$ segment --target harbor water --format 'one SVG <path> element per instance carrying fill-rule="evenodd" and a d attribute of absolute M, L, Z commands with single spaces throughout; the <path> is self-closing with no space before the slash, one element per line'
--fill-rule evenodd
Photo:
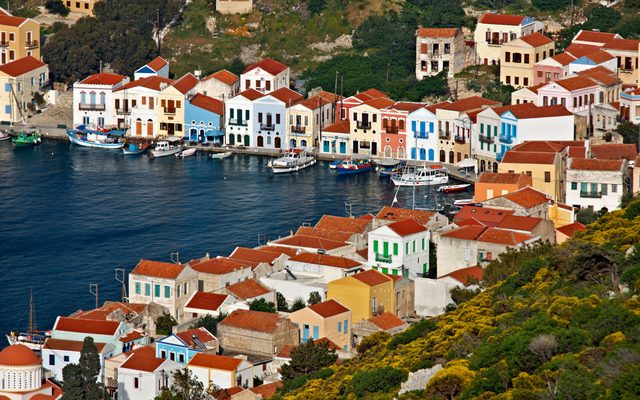
<path fill-rule="evenodd" d="M 396 189 L 390 181 L 372 173 L 350 176 L 336 176 L 325 162 L 299 173 L 272 176 L 267 169 L 269 158 L 237 155 L 220 161 L 200 155 L 184 159 L 170 157 L 150 160 L 146 157 L 125 157 L 118 151 L 73 147 L 66 142 L 46 141 L 41 146 L 13 150 L 9 142 L 0 142 L 0 266 L 2 273 L 0 296 L 0 332 L 28 328 L 29 290 L 33 290 L 37 327 L 49 330 L 58 315 L 67 315 L 79 309 L 89 309 L 95 305 L 95 297 L 89 293 L 89 284 L 98 284 L 99 302 L 121 299 L 121 285 L 115 279 L 115 268 L 123 268 L 129 273 L 141 258 L 170 261 L 170 253 L 178 253 L 181 262 L 203 256 L 228 255 L 237 245 L 253 247 L 266 240 L 285 236 L 302 224 L 315 224 L 323 214 L 346 215 L 349 210 L 355 215 L 377 212 L 381 207 L 392 203 Z M 397 196 L 399 206 L 410 207 L 414 199 L 418 207 L 432 208 L 439 201 L 471 197 L 471 192 L 436 197 L 434 188 L 411 189 L 402 187 Z M 0 346 L 7 345 L 3 337 Z"/>

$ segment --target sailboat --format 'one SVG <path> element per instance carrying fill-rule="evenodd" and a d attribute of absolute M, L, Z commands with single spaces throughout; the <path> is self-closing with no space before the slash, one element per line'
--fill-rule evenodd
<path fill-rule="evenodd" d="M 12 331 L 6 335 L 8 341 L 10 345 L 21 344 L 35 351 L 41 351 L 43 345 L 46 339 L 49 335 L 49 332 L 36 331 L 35 322 L 35 314 L 33 298 L 33 294 L 30 290 L 29 319 L 29 328 L 28 332 L 20 332 Z"/>

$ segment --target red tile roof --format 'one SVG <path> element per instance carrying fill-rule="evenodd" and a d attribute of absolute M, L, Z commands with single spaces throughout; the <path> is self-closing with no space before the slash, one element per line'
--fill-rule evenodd
<path fill-rule="evenodd" d="M 193 74 L 187 73 L 177 80 L 172 83 L 172 86 L 177 89 L 180 93 L 185 94 L 194 88 L 199 81 Z"/>
<path fill-rule="evenodd" d="M 62 351 L 81 352 L 84 342 L 80 341 L 47 338 L 43 348 L 48 349 Z M 105 347 L 105 343 L 94 342 L 97 349 L 98 353 L 102 353 Z"/>
<path fill-rule="evenodd" d="M 425 227 L 412 219 L 408 219 L 403 221 L 398 221 L 390 224 L 386 226 L 402 237 L 403 237 L 423 232 L 428 230 Z"/>
<path fill-rule="evenodd" d="M 217 311 L 224 302 L 228 297 L 228 295 L 222 294 L 198 291 L 194 293 L 194 294 L 187 304 L 183 307 L 188 308 L 199 309 L 213 311 Z"/>
<path fill-rule="evenodd" d="M 258 395 L 263 399 L 269 399 L 274 396 L 276 392 L 283 384 L 281 381 L 271 382 L 273 383 L 264 384 L 250 388 L 249 390 Z"/>
<path fill-rule="evenodd" d="M 533 236 L 527 234 L 521 233 L 514 231 L 495 228 L 488 228 L 475 240 L 482 242 L 494 243 L 504 245 L 510 246 L 514 246 L 525 241 L 533 239 Z"/>
<path fill-rule="evenodd" d="M 139 314 L 144 312 L 147 307 L 147 304 L 135 303 L 128 303 L 107 301 L 100 307 L 96 309 L 84 311 L 78 311 L 69 316 L 72 318 L 96 319 L 107 320 L 111 314 L 120 311 L 125 314 Z"/>
<path fill-rule="evenodd" d="M 598 83 L 608 86 L 620 84 L 622 81 L 611 71 L 602 66 L 599 66 L 594 68 L 578 72 L 577 74 L 591 79 Z"/>
<path fill-rule="evenodd" d="M 385 331 L 405 325 L 406 323 L 395 315 L 389 312 L 383 312 L 368 319 L 368 321 L 375 325 L 379 328 Z"/>
<path fill-rule="evenodd" d="M 549 43 L 553 43 L 553 40 L 538 32 L 534 32 L 534 33 L 520 37 L 521 40 L 534 47 L 538 47 L 549 44 Z"/>
<path fill-rule="evenodd" d="M 288 344 L 286 345 L 285 345 L 277 355 L 277 357 L 284 358 L 291 358 L 291 352 L 295 346 Z"/>
<path fill-rule="evenodd" d="M 498 228 L 514 230 L 521 231 L 531 232 L 544 220 L 541 218 L 522 216 L 511 215 L 507 217 L 497 225 Z"/>
<path fill-rule="evenodd" d="M 362 265 L 356 261 L 343 257 L 327 255 L 328 254 L 322 254 L 303 252 L 289 259 L 289 261 L 312 264 L 329 266 L 331 267 L 349 269 L 356 268 Z"/>
<path fill-rule="evenodd" d="M 301 226 L 296 232 L 297 235 L 311 236 L 316 237 L 332 240 L 344 242 L 348 241 L 353 235 L 351 232 L 337 231 L 327 229 L 323 229 L 306 226 Z"/>
<path fill-rule="evenodd" d="M 529 102 L 531 103 L 527 103 L 512 105 L 502 106 L 490 108 L 494 113 L 498 115 L 502 115 L 505 112 L 509 111 L 514 112 L 518 110 L 532 110 L 537 108 L 536 104 Z"/>
<path fill-rule="evenodd" d="M 7 14 L 3 14 L 5 15 L 0 15 L 0 26 L 10 26 L 17 27 L 27 20 L 27 18 L 20 17 L 14 16 Z"/>
<path fill-rule="evenodd" d="M 572 158 L 586 158 L 586 148 L 582 146 L 569 146 L 567 150 L 567 155 Z"/>
<path fill-rule="evenodd" d="M 162 77 L 156 76 L 151 76 L 143 78 L 128 83 L 113 91 L 118 92 L 120 91 L 137 87 L 143 87 L 157 91 L 159 91 L 164 87 L 171 85 L 174 81 L 170 79 Z"/>
<path fill-rule="evenodd" d="M 273 313 L 239 309 L 234 311 L 225 318 L 219 325 L 225 326 L 231 326 L 252 331 L 256 331 L 266 333 L 271 333 L 276 330 L 279 321 L 284 320 L 284 318 L 277 314 Z"/>
<path fill-rule="evenodd" d="M 384 206 L 378 213 L 375 218 L 379 220 L 396 221 L 400 221 L 410 219 L 412 219 L 423 225 L 427 224 L 436 213 L 431 211 L 416 210 L 394 207 Z"/>
<path fill-rule="evenodd" d="M 611 160 L 589 159 L 570 159 L 568 169 L 575 170 L 600 171 L 620 171 L 622 168 L 623 160 Z"/>
<path fill-rule="evenodd" d="M 454 217 L 454 222 L 457 223 L 464 220 L 472 219 L 472 218 L 488 226 L 495 226 L 505 219 L 508 216 L 513 214 L 514 210 L 507 210 L 488 207 L 480 207 L 468 205 L 462 208 Z"/>
<path fill-rule="evenodd" d="M 22 344 L 16 344 L 5 347 L 0 353 L 0 365 L 7 366 L 21 366 L 40 365 L 43 361 L 38 357 L 37 357 L 33 350 Z"/>
<path fill-rule="evenodd" d="M 176 279 L 184 269 L 186 265 L 162 262 L 141 259 L 134 269 L 130 273 L 136 275 L 149 276 L 167 279 Z"/>
<path fill-rule="evenodd" d="M 254 279 L 248 279 L 243 281 L 229 285 L 225 289 L 233 294 L 237 298 L 241 300 L 245 300 L 250 299 L 267 294 L 272 292 L 271 289 L 262 284 Z"/>
<path fill-rule="evenodd" d="M 479 177 L 477 182 L 480 183 L 508 184 L 521 185 L 531 180 L 527 175 L 520 173 L 499 173 L 483 172 Z"/>
<path fill-rule="evenodd" d="M 584 231 L 588 228 L 587 227 L 579 222 L 575 222 L 558 228 L 556 229 L 568 237 L 574 237 L 574 236 L 577 232 Z"/>
<path fill-rule="evenodd" d="M 253 101 L 264 96 L 264 94 L 254 89 L 248 89 L 240 93 L 236 96 L 241 96 L 251 101 Z"/>
<path fill-rule="evenodd" d="M 342 350 L 342 348 L 336 344 L 336 343 L 325 337 L 324 337 L 317 339 L 313 340 L 313 343 L 316 345 L 326 344 L 328 349 L 330 350 L 334 350 L 338 351 Z"/>
<path fill-rule="evenodd" d="M 547 84 L 545 83 L 540 83 L 540 84 L 528 87 L 527 89 L 532 92 L 536 94 L 537 94 L 539 89 Z"/>
<path fill-rule="evenodd" d="M 638 52 L 638 48 L 640 44 L 640 40 L 624 39 L 612 39 L 604 44 L 603 47 L 605 49 L 617 50 L 622 51 L 629 51 Z"/>
<path fill-rule="evenodd" d="M 580 76 L 576 76 L 574 77 L 567 78 L 555 81 L 558 85 L 568 90 L 569 91 L 573 91 L 586 88 L 597 86 L 597 83 L 590 79 L 586 77 Z M 549 83 L 553 85 L 553 82 Z"/>
<path fill-rule="evenodd" d="M 328 318 L 331 317 L 348 312 L 350 310 L 335 300 L 331 299 L 320 303 L 309 306 L 310 309 L 316 313 L 324 318 Z"/>
<path fill-rule="evenodd" d="M 545 194 L 534 189 L 530 187 L 528 187 L 507 194 L 501 197 L 505 198 L 527 209 L 544 203 L 548 203 L 550 200 Z"/>
<path fill-rule="evenodd" d="M 597 43 L 605 43 L 620 36 L 615 33 L 602 32 L 598 31 L 582 30 L 573 38 L 573 41 L 583 41 Z"/>
<path fill-rule="evenodd" d="M 388 108 L 403 111 L 412 112 L 422 108 L 424 108 L 425 104 L 421 103 L 409 102 L 397 102 L 393 105 Z"/>
<path fill-rule="evenodd" d="M 454 37 L 459 30 L 456 28 L 419 28 L 418 32 L 418 36 L 421 37 L 441 38 L 442 37 Z"/>
<path fill-rule="evenodd" d="M 289 257 L 295 256 L 298 252 L 297 250 L 285 247 L 275 246 L 262 246 L 254 249 L 258 250 L 283 255 L 283 254 Z"/>
<path fill-rule="evenodd" d="M 13 77 L 17 77 L 36 69 L 48 65 L 31 56 L 27 56 L 11 62 L 0 66 L 0 72 L 1 72 Z"/>
<path fill-rule="evenodd" d="M 190 366 L 202 367 L 212 369 L 230 371 L 235 371 L 241 363 L 243 359 L 219 355 L 201 353 L 197 353 L 188 364 Z"/>
<path fill-rule="evenodd" d="M 289 237 L 288 237 L 274 241 L 273 244 L 278 245 L 282 245 L 296 247 L 315 249 L 333 250 L 334 249 L 348 245 L 346 243 L 317 237 L 300 235 L 294 235 Z"/>
<path fill-rule="evenodd" d="M 361 272 L 354 275 L 352 277 L 370 286 L 375 286 L 389 282 L 393 281 L 389 277 L 375 270 L 371 269 L 366 271 Z"/>
<path fill-rule="evenodd" d="M 392 105 L 396 102 L 392 100 L 387 98 L 374 98 L 376 99 L 369 100 L 363 103 L 365 105 L 378 109 L 383 109 Z"/>
<path fill-rule="evenodd" d="M 554 164 L 556 157 L 556 153 L 531 152 L 523 151 L 507 151 L 504 156 L 502 162 L 503 164 L 507 163 L 528 164 Z"/>
<path fill-rule="evenodd" d="M 444 109 L 449 105 L 453 103 L 450 101 L 444 101 L 442 102 L 433 104 L 425 106 L 426 109 L 432 113 L 435 114 L 437 109 Z"/>
<path fill-rule="evenodd" d="M 122 75 L 109 73 L 99 73 L 97 74 L 91 75 L 80 82 L 80 83 L 84 84 L 97 85 L 108 85 L 112 86 L 117 84 L 121 82 L 128 77 Z"/>
<path fill-rule="evenodd" d="M 451 238 L 465 240 L 476 240 L 478 237 L 486 228 L 485 226 L 475 225 L 465 225 L 458 228 L 442 233 L 441 237 Z"/>
<path fill-rule="evenodd" d="M 526 17 L 525 16 L 511 15 L 490 13 L 486 13 L 479 19 L 479 23 L 501 25 L 507 25 L 518 26 L 522 24 Z"/>
<path fill-rule="evenodd" d="M 293 105 L 303 100 L 304 100 L 304 96 L 299 93 L 292 90 L 286 87 L 283 87 L 270 93 L 267 95 L 279 100 L 289 106 Z"/>
<path fill-rule="evenodd" d="M 555 153 L 560 152 L 564 149 L 569 146 L 584 147 L 584 141 L 527 141 L 513 147 L 511 150 L 513 151 L 536 152 L 546 152 Z"/>
<path fill-rule="evenodd" d="M 234 84 L 239 81 L 239 77 L 236 75 L 225 69 L 223 69 L 207 76 L 204 80 L 215 79 L 225 84 L 230 86 Z"/>
<path fill-rule="evenodd" d="M 559 63 L 563 66 L 567 65 L 576 59 L 577 58 L 572 55 L 568 53 L 564 52 L 555 55 L 551 58 Z"/>
<path fill-rule="evenodd" d="M 203 344 L 216 340 L 216 339 L 206 328 L 200 327 L 201 328 L 196 328 L 177 333 L 174 335 L 176 336 L 185 343 L 188 347 L 193 348 L 197 347 L 198 345 L 197 341 Z"/>
<path fill-rule="evenodd" d="M 565 53 L 568 53 L 572 55 L 577 58 L 583 57 L 593 53 L 599 50 L 599 46 L 572 43 L 565 49 Z"/>
<path fill-rule="evenodd" d="M 214 113 L 220 116 L 222 116 L 224 112 L 224 103 L 221 101 L 205 95 L 201 94 L 197 94 L 190 100 L 191 104 L 200 108 Z"/>
<path fill-rule="evenodd" d="M 345 232 L 360 233 L 364 233 L 369 225 L 370 221 L 364 219 L 347 217 L 343 217 L 328 215 L 323 215 L 315 226 L 316 228 L 328 230 L 336 230 Z"/>
<path fill-rule="evenodd" d="M 343 120 L 330 125 L 323 129 L 323 133 L 342 133 L 346 134 L 350 133 L 350 121 L 348 120 Z"/>
<path fill-rule="evenodd" d="M 266 58 L 245 68 L 245 69 L 241 74 L 245 74 L 257 68 L 260 68 L 272 75 L 276 75 L 284 71 L 289 68 L 287 66 L 277 61 L 270 58 Z"/>
<path fill-rule="evenodd" d="M 553 105 L 549 106 L 545 106 L 529 108 L 518 108 L 509 110 L 516 118 L 521 119 L 549 118 L 563 116 L 571 116 L 574 114 L 561 105 Z"/>
<path fill-rule="evenodd" d="M 355 95 L 355 97 L 356 97 L 364 101 L 365 101 L 377 98 L 388 98 L 388 96 L 384 93 L 374 88 L 369 88 L 371 89 L 366 90 Z"/>
<path fill-rule="evenodd" d="M 477 282 L 482 281 L 483 277 L 484 269 L 480 266 L 477 265 L 475 266 L 459 269 L 448 274 L 442 277 L 450 277 L 457 280 L 466 286 L 472 282 Z"/>
<path fill-rule="evenodd" d="M 114 321 L 80 319 L 65 317 L 59 317 L 53 329 L 53 330 L 101 335 L 114 335 L 117 331 L 121 323 Z"/>
<path fill-rule="evenodd" d="M 479 109 L 490 106 L 500 106 L 502 103 L 492 100 L 488 99 L 478 96 L 471 96 L 440 107 L 438 108 L 449 110 L 462 112 L 467 111 L 471 111 Z"/>
<path fill-rule="evenodd" d="M 145 355 L 144 353 L 134 352 L 119 368 L 129 369 L 138 371 L 149 372 L 153 372 L 157 370 L 166 360 L 162 358 L 157 358 L 154 356 Z"/>
<path fill-rule="evenodd" d="M 592 158 L 612 160 L 620 160 L 625 159 L 628 161 L 632 161 L 636 159 L 637 154 L 636 145 L 634 144 L 615 144 L 594 144 L 590 146 L 590 149 Z"/>
<path fill-rule="evenodd" d="M 168 64 L 168 63 L 169 62 L 160 56 L 155 57 L 153 60 L 146 64 L 148 67 L 157 72 Z"/>
<path fill-rule="evenodd" d="M 609 53 L 603 50 L 599 50 L 587 56 L 587 58 L 591 59 L 593 61 L 598 64 L 614 59 L 615 57 Z M 614 73 L 611 71 L 609 71 L 609 73 Z"/>
<path fill-rule="evenodd" d="M 242 247 L 236 247 L 229 257 L 229 259 L 234 260 L 244 260 L 248 261 L 261 263 L 263 262 L 271 264 L 279 257 L 280 257 L 281 253 L 274 252 L 270 251 L 265 251 L 258 249 L 254 249 Z"/>

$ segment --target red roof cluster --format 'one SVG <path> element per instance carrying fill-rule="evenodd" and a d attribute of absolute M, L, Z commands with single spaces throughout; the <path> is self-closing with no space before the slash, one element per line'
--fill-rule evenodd
<path fill-rule="evenodd" d="M 254 249 L 242 247 L 236 247 L 229 257 L 229 259 L 234 260 L 239 260 L 252 262 L 256 263 L 260 263 L 264 262 L 270 264 L 274 262 L 282 253 L 259 249 Z"/>
<path fill-rule="evenodd" d="M 137 87 L 143 87 L 157 91 L 161 90 L 165 87 L 171 85 L 174 81 L 170 79 L 162 77 L 156 76 L 151 76 L 143 78 L 128 83 L 113 91 L 116 92 Z"/>
<path fill-rule="evenodd" d="M 418 222 L 419 224 L 424 225 L 428 224 L 433 216 L 435 215 L 435 212 L 429 211 L 408 209 L 395 207 L 384 206 L 378 213 L 375 218 L 379 220 L 396 221 L 401 221 L 411 219 Z"/>
<path fill-rule="evenodd" d="M 483 277 L 484 269 L 480 266 L 475 266 L 469 267 L 456 270 L 442 277 L 450 277 L 457 280 L 463 284 L 467 285 L 473 282 L 477 282 L 482 281 Z"/>
<path fill-rule="evenodd" d="M 189 265 L 195 271 L 202 273 L 220 275 L 231 273 L 249 267 L 244 263 L 222 257 L 205 260 L 195 260 L 190 262 Z"/>
<path fill-rule="evenodd" d="M 499 173 L 483 172 L 479 177 L 477 183 L 507 184 L 522 185 L 528 182 L 531 182 L 531 178 L 524 174 L 520 173 Z"/>
<path fill-rule="evenodd" d="M 572 77 L 554 81 L 555 83 L 569 91 L 573 91 L 587 88 L 597 86 L 597 84 L 592 80 L 586 77 L 582 76 L 576 76 Z"/>
<path fill-rule="evenodd" d="M 509 193 L 501 197 L 505 198 L 527 209 L 544 203 L 548 203 L 550 200 L 547 195 L 534 189 L 530 187 L 527 187 L 522 189 Z"/>
<path fill-rule="evenodd" d="M 304 100 L 304 96 L 299 93 L 292 90 L 286 87 L 281 88 L 276 90 L 267 95 L 279 100 L 284 103 L 288 107 L 294 105 L 303 100 Z"/>
<path fill-rule="evenodd" d="M 192 73 L 187 73 L 177 80 L 172 83 L 172 86 L 176 89 L 182 94 L 186 94 L 195 87 L 199 81 Z"/>
<path fill-rule="evenodd" d="M 289 261 L 312 264 L 329 266 L 332 267 L 348 269 L 356 268 L 362 265 L 356 261 L 352 260 L 348 258 L 315 253 L 303 252 L 289 259 Z"/>
<path fill-rule="evenodd" d="M 168 63 L 169 62 L 160 56 L 155 57 L 153 60 L 146 64 L 148 67 L 157 72 L 168 64 Z"/>
<path fill-rule="evenodd" d="M 556 229 L 568 237 L 573 237 L 577 232 L 584 231 L 588 228 L 587 227 L 579 222 L 575 222 L 558 228 Z"/>
<path fill-rule="evenodd" d="M 515 231 L 505 229 L 472 225 L 467 225 L 456 229 L 446 232 L 441 235 L 443 237 L 459 239 L 464 240 L 484 242 L 513 246 L 533 238 L 533 236 Z"/>
<path fill-rule="evenodd" d="M 323 129 L 324 134 L 325 133 L 339 133 L 346 134 L 350 133 L 350 121 L 348 120 L 342 120 L 328 126 Z"/>
<path fill-rule="evenodd" d="M 618 144 L 610 143 L 608 144 L 595 144 L 590 146 L 590 150 L 592 158 L 611 160 L 620 160 L 624 159 L 628 161 L 632 161 L 636 159 L 637 154 L 636 145 L 634 144 Z"/>
<path fill-rule="evenodd" d="M 508 216 L 512 215 L 515 211 L 511 210 L 507 210 L 488 207 L 482 207 L 467 205 L 462 208 L 454 217 L 454 224 L 466 220 L 474 219 L 486 226 L 496 226 Z"/>
<path fill-rule="evenodd" d="M 152 346 L 146 346 L 145 349 L 150 349 L 147 351 L 136 351 L 131 354 L 127 359 L 120 367 L 121 368 L 134 370 L 138 371 L 149 372 L 153 372 L 157 370 L 166 360 L 162 358 L 156 358 Z"/>
<path fill-rule="evenodd" d="M 226 326 L 231 326 L 252 331 L 270 333 L 276 330 L 280 321 L 285 319 L 278 314 L 273 313 L 238 309 L 229 314 L 219 325 Z"/>
<path fill-rule="evenodd" d="M 598 171 L 621 171 L 623 164 L 623 160 L 611 160 L 589 159 L 570 159 L 568 169 L 575 170 Z"/>
<path fill-rule="evenodd" d="M 86 319 L 80 319 L 65 317 L 59 317 L 53 328 L 54 330 L 72 332 L 101 335 L 114 335 L 117 331 L 120 325 L 120 323 L 116 321 L 94 320 Z"/>
<path fill-rule="evenodd" d="M 31 349 L 24 345 L 20 344 L 15 344 L 4 348 L 0 353 L 0 365 L 5 366 L 22 366 L 39 365 L 42 361 Z"/>
<path fill-rule="evenodd" d="M 205 95 L 201 94 L 197 94 L 190 100 L 191 104 L 200 108 L 214 113 L 220 116 L 222 116 L 224 112 L 224 103 L 221 101 Z"/>
<path fill-rule="evenodd" d="M 386 331 L 395 328 L 400 327 L 407 324 L 403 320 L 399 318 L 395 315 L 389 312 L 383 312 L 372 317 L 367 320 L 382 330 Z"/>
<path fill-rule="evenodd" d="M 439 107 L 439 108 L 454 111 L 464 112 L 467 111 L 472 111 L 488 107 L 495 106 L 499 106 L 502 104 L 496 101 L 484 98 L 480 96 L 471 96 Z"/>
<path fill-rule="evenodd" d="M 100 73 L 94 74 L 89 76 L 79 83 L 85 84 L 96 85 L 108 85 L 112 86 L 117 84 L 128 78 L 122 75 L 110 73 Z"/>
<path fill-rule="evenodd" d="M 243 281 L 229 285 L 225 289 L 233 294 L 237 298 L 241 300 L 246 300 L 256 298 L 256 297 L 268 294 L 272 292 L 270 288 L 267 287 L 258 281 L 254 279 L 248 279 Z"/>
<path fill-rule="evenodd" d="M 277 245 L 296 247 L 313 249 L 317 249 L 332 250 L 341 247 L 346 246 L 346 243 L 317 237 L 300 235 L 295 235 L 272 242 Z"/>
<path fill-rule="evenodd" d="M 46 66 L 46 64 L 35 58 L 31 56 L 27 56 L 11 62 L 0 66 L 0 72 L 1 72 L 13 77 L 17 77 L 41 67 Z"/>
<path fill-rule="evenodd" d="M 168 263 L 141 259 L 134 269 L 132 270 L 131 274 L 136 275 L 149 276 L 167 279 L 176 279 L 186 266 L 182 264 Z"/>
<path fill-rule="evenodd" d="M 370 221 L 359 218 L 343 217 L 328 215 L 323 215 L 314 227 L 327 230 L 336 230 L 346 232 L 358 233 L 360 234 L 364 233 L 369 225 Z"/>
<path fill-rule="evenodd" d="M 511 150 L 506 152 L 502 159 L 502 163 L 531 164 L 553 164 L 556 159 L 556 153 L 531 152 L 525 151 L 515 151 Z"/>
<path fill-rule="evenodd" d="M 538 32 L 534 32 L 534 33 L 520 37 L 521 40 L 534 47 L 538 47 L 552 43 L 553 43 L 553 40 Z"/>
<path fill-rule="evenodd" d="M 227 85 L 232 85 L 239 81 L 239 77 L 231 72 L 225 69 L 223 69 L 212 74 L 206 77 L 204 80 L 215 79 Z"/>
<path fill-rule="evenodd" d="M 618 34 L 598 31 L 580 30 L 578 34 L 573 38 L 573 41 L 578 41 L 591 42 L 596 43 L 603 44 L 609 41 L 620 37 Z"/>
<path fill-rule="evenodd" d="M 206 328 L 200 327 L 201 328 L 196 328 L 177 333 L 174 335 L 177 337 L 189 347 L 194 348 L 198 347 L 198 342 L 204 344 L 216 340 L 216 339 Z"/>
<path fill-rule="evenodd" d="M 189 361 L 188 365 L 191 366 L 203 367 L 213 369 L 229 371 L 235 371 L 242 362 L 242 358 L 237 358 L 219 355 L 200 353 L 198 353 Z"/>
<path fill-rule="evenodd" d="M 353 235 L 351 232 L 337 231 L 306 226 L 300 226 L 296 232 L 296 234 L 301 235 L 317 237 L 332 240 L 345 242 L 349 240 Z"/>

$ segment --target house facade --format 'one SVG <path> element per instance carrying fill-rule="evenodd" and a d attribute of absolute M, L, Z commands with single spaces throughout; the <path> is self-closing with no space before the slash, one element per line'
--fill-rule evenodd
<path fill-rule="evenodd" d="M 224 101 L 228 100 L 237 95 L 240 91 L 240 80 L 238 76 L 227 70 L 223 69 L 212 74 L 204 78 L 197 84 L 196 91 L 205 95 L 224 102 Z"/>
<path fill-rule="evenodd" d="M 373 270 L 369 270 L 350 276 L 329 282 L 328 287 L 327 298 L 335 300 L 351 310 L 353 323 L 366 319 L 380 312 L 387 311 L 393 312 L 395 308 L 394 301 L 394 291 L 393 280 L 388 276 L 380 272 Z"/>
<path fill-rule="evenodd" d="M 320 135 L 320 142 L 319 150 L 321 154 L 333 156 L 335 158 L 347 157 L 351 155 L 352 148 L 350 138 L 350 122 L 347 120 L 342 120 L 330 125 L 323 129 Z"/>
<path fill-rule="evenodd" d="M 266 58 L 247 67 L 240 76 L 240 90 L 245 91 L 249 89 L 253 89 L 264 94 L 283 88 L 289 88 L 290 84 L 290 69 L 285 65 L 277 61 L 270 58 Z"/>
<path fill-rule="evenodd" d="M 44 92 L 45 88 L 49 83 L 49 70 L 48 65 L 31 56 L 28 56 L 20 59 L 0 66 L 0 87 L 4 88 L 0 92 L 0 112 L 2 116 L 0 120 L 8 123 L 12 123 L 24 120 L 39 107 L 34 97 L 35 94 Z"/>
<path fill-rule="evenodd" d="M 224 102 L 202 94 L 197 94 L 186 102 L 185 113 L 185 125 L 184 136 L 186 140 L 201 143 L 210 143 L 222 145 L 224 141 L 224 133 L 222 123 L 224 119 Z"/>
<path fill-rule="evenodd" d="M 299 327 L 300 333 L 300 342 L 304 343 L 309 340 L 317 340 L 325 338 L 339 346 L 340 349 L 347 352 L 351 350 L 351 311 L 336 300 L 328 300 L 317 304 L 309 306 L 289 314 L 291 321 Z"/>
<path fill-rule="evenodd" d="M 481 64 L 498 64 L 501 60 L 501 46 L 522 36 L 528 35 L 537 32 L 542 33 L 544 26 L 541 22 L 537 21 L 530 17 L 514 15 L 508 15 L 491 13 L 487 13 L 479 18 L 474 34 L 474 38 L 476 55 L 476 63 Z"/>
<path fill-rule="evenodd" d="M 426 107 L 421 107 L 408 114 L 407 119 L 408 132 L 406 137 L 407 147 L 407 153 L 412 160 L 431 161 L 436 161 L 438 152 L 438 135 L 436 130 L 437 124 L 437 118 L 435 114 Z"/>
<path fill-rule="evenodd" d="M 74 126 L 81 125 L 86 125 L 96 127 L 116 127 L 118 122 L 113 92 L 129 82 L 129 78 L 122 75 L 107 73 L 98 73 L 90 76 L 80 81 L 73 84 L 73 122 Z"/>
<path fill-rule="evenodd" d="M 622 198 L 629 190 L 627 181 L 629 173 L 626 160 L 579 159 L 571 158 L 568 162 L 566 174 L 566 203 L 578 208 L 588 208 L 595 211 L 603 209 L 612 211 L 619 208 Z"/>
<path fill-rule="evenodd" d="M 212 354 L 198 354 L 187 364 L 187 369 L 192 373 L 195 378 L 203 384 L 205 390 L 212 388 L 226 389 L 238 386 L 246 388 L 253 387 L 253 381 L 254 375 L 253 370 L 255 366 L 245 359 Z"/>
<path fill-rule="evenodd" d="M 292 148 L 296 147 L 298 143 L 296 139 L 292 138 L 287 143 L 287 117 L 289 108 L 299 102 L 303 100 L 303 96 L 287 87 L 282 87 L 258 99 L 253 102 L 254 113 L 255 117 L 253 121 L 253 140 L 256 147 L 276 149 L 285 148 Z"/>
<path fill-rule="evenodd" d="M 483 172 L 479 177 L 474 186 L 474 202 L 478 203 L 497 196 L 502 196 L 507 194 L 532 185 L 533 183 L 532 177 L 528 175 L 520 173 L 499 173 Z"/>
<path fill-rule="evenodd" d="M 517 88 L 523 87 L 527 87 L 534 84 L 535 73 L 534 68 L 535 64 L 550 57 L 554 56 L 555 46 L 555 42 L 537 31 L 501 45 L 500 81 L 504 84 L 513 86 Z"/>
<path fill-rule="evenodd" d="M 2 45 L 0 48 L 0 66 L 29 56 L 39 60 L 41 59 L 40 24 L 33 19 L 14 16 L 3 9 L 0 22 L 0 42 Z"/>
<path fill-rule="evenodd" d="M 114 106 L 117 117 L 117 126 L 120 128 L 128 128 L 128 135 L 135 137 L 150 139 L 157 137 L 159 129 L 157 108 L 159 107 L 158 93 L 173 83 L 173 81 L 169 79 L 157 76 L 149 76 L 149 77 L 138 79 L 121 86 L 113 92 Z"/>
<path fill-rule="evenodd" d="M 257 147 L 253 133 L 255 115 L 254 110 L 254 101 L 262 97 L 263 94 L 253 89 L 249 89 L 240 93 L 236 96 L 225 102 L 225 124 L 227 139 L 226 143 L 230 145 L 249 147 Z"/>
<path fill-rule="evenodd" d="M 204 328 L 196 328 L 172 334 L 158 340 L 156 344 L 155 357 L 172 361 L 179 363 L 183 368 L 195 355 L 206 352 L 217 353 L 219 349 L 219 344 L 217 338 Z"/>
<path fill-rule="evenodd" d="M 639 76 L 638 60 L 640 52 L 640 40 L 624 39 L 613 39 L 605 43 L 602 47 L 603 50 L 617 58 L 618 76 L 624 84 L 633 85 L 637 86 L 639 83 Z"/>
<path fill-rule="evenodd" d="M 169 79 L 169 62 L 165 59 L 159 56 L 148 63 L 141 67 L 137 69 L 134 73 L 134 80 L 137 80 L 145 78 L 154 76 Z"/>
<path fill-rule="evenodd" d="M 537 106 L 561 105 L 571 112 L 578 115 L 587 116 L 592 105 L 599 104 L 599 96 L 600 88 L 597 83 L 587 77 L 579 76 L 575 76 L 548 83 L 538 89 L 538 99 Z"/>
<path fill-rule="evenodd" d="M 620 95 L 620 115 L 622 119 L 633 123 L 640 126 L 640 88 L 623 91 Z"/>
<path fill-rule="evenodd" d="M 159 396 L 164 388 L 171 387 L 174 381 L 172 374 L 183 366 L 175 361 L 155 357 L 153 348 L 149 347 L 145 347 L 134 352 L 117 368 L 117 396 L 119 399 L 132 400 L 152 400 Z"/>
<path fill-rule="evenodd" d="M 349 110 L 350 118 L 351 145 L 353 154 L 375 156 L 381 153 L 382 115 L 381 110 L 394 104 L 395 102 L 387 98 L 377 98 L 353 107 Z"/>
<path fill-rule="evenodd" d="M 287 138 L 290 148 L 301 147 L 313 147 L 318 148 L 320 145 L 321 133 L 325 127 L 330 126 L 334 123 L 337 96 L 328 92 L 321 92 L 297 103 L 288 108 Z"/>
<path fill-rule="evenodd" d="M 513 151 L 513 150 L 506 153 L 499 165 L 498 173 L 523 173 L 531 177 L 533 182 L 532 187 L 548 196 L 550 198 L 559 201 L 563 201 L 564 197 L 564 163 L 561 153 L 543 153 L 539 152 Z"/>
<path fill-rule="evenodd" d="M 159 126 L 158 135 L 160 137 L 176 136 L 181 137 L 184 135 L 185 111 L 186 104 L 191 96 L 195 95 L 195 87 L 199 80 L 189 72 L 187 74 L 176 80 L 170 85 L 159 92 L 158 99 L 160 105 L 157 109 Z"/>
<path fill-rule="evenodd" d="M 569 53 L 560 53 L 539 61 L 534 64 L 534 70 L 533 85 L 537 85 L 549 83 L 553 80 L 558 80 L 567 77 L 570 73 L 570 63 L 577 59 Z"/>
<path fill-rule="evenodd" d="M 411 218 L 407 220 L 395 222 L 376 229 L 368 233 L 369 249 L 368 261 L 371 267 L 385 274 L 398 275 L 411 278 L 421 275 L 427 275 L 429 268 L 429 245 L 430 235 L 428 229 Z"/>
<path fill-rule="evenodd" d="M 461 29 L 457 28 L 421 28 L 416 31 L 416 79 L 421 80 L 426 77 L 436 75 L 446 69 L 448 77 L 452 78 L 455 74 L 460 72 L 464 69 L 465 63 L 465 51 L 464 38 Z"/>

